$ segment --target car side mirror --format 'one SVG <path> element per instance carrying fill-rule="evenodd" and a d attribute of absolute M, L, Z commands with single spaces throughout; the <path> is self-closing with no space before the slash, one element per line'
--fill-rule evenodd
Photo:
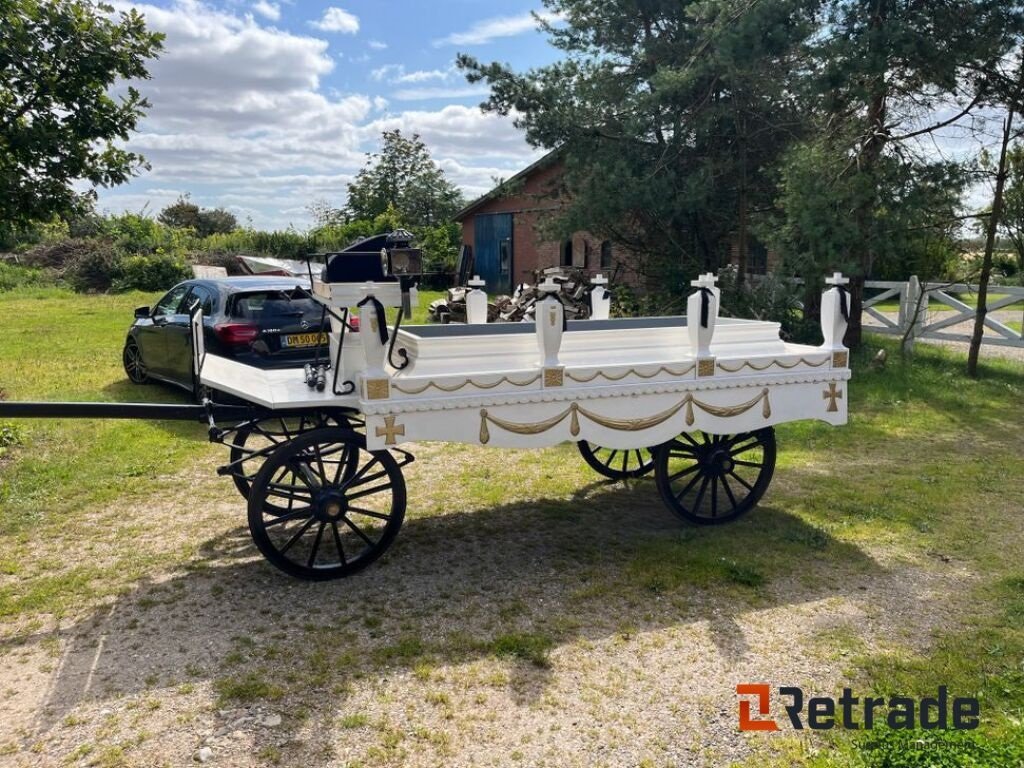
<path fill-rule="evenodd" d="M 135 308 L 134 313 L 135 318 L 139 319 L 143 319 L 151 317 L 151 310 L 149 306 L 142 306 Z"/>

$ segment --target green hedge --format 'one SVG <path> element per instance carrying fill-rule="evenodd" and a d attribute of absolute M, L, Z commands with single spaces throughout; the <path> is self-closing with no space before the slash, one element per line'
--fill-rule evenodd
<path fill-rule="evenodd" d="M 156 254 L 152 255 L 135 255 L 123 257 L 117 266 L 111 288 L 116 291 L 127 291 L 131 290 L 152 291 L 165 290 L 184 279 L 191 277 L 191 271 L 183 259 L 166 254 Z"/>
<path fill-rule="evenodd" d="M 0 261 L 0 291 L 7 291 L 29 286 L 45 285 L 49 281 L 46 274 L 43 270 L 12 263 Z"/>

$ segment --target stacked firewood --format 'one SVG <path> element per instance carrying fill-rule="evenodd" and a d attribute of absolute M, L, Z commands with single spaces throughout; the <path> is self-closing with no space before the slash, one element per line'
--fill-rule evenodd
<path fill-rule="evenodd" d="M 585 272 L 577 268 L 555 267 L 534 272 L 534 284 L 519 284 L 512 295 L 488 296 L 488 322 L 516 322 L 533 320 L 537 301 L 544 297 L 535 286 L 549 278 L 559 285 L 559 296 L 565 309 L 565 315 L 568 320 L 587 319 L 590 314 L 590 299 L 591 283 Z M 431 302 L 429 309 L 433 321 L 466 323 L 466 295 L 470 289 L 463 287 L 448 289 L 446 298 Z"/>

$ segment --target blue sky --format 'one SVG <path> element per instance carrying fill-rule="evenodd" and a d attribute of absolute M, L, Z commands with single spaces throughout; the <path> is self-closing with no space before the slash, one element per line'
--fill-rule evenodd
<path fill-rule="evenodd" d="M 153 104 L 129 146 L 145 155 L 153 167 L 127 185 L 100 192 L 99 209 L 155 212 L 185 192 L 204 206 L 224 206 L 259 228 L 308 227 L 307 205 L 317 200 L 343 205 L 346 187 L 385 128 L 420 133 L 440 165 L 470 198 L 487 190 L 495 176 L 509 176 L 538 156 L 507 118 L 482 114 L 477 105 L 486 97 L 485 87 L 469 85 L 452 65 L 459 51 L 524 68 L 554 60 L 559 54 L 535 28 L 530 11 L 544 12 L 539 0 L 481 0 L 301 2 L 297 0 L 155 0 L 149 3 L 117 2 L 117 9 L 135 8 L 145 15 L 150 28 L 167 34 L 163 55 L 150 66 L 152 79 L 138 86 Z"/>

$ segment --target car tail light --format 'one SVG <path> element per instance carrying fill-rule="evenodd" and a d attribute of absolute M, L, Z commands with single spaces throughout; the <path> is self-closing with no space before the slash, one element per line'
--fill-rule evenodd
<path fill-rule="evenodd" d="M 350 315 L 348 319 L 348 324 L 351 330 L 358 331 L 360 327 L 360 319 L 358 315 Z"/>
<path fill-rule="evenodd" d="M 258 326 L 252 323 L 230 322 L 215 325 L 214 330 L 218 338 L 223 342 L 229 344 L 245 344 L 250 343 L 258 338 L 260 331 Z"/>

